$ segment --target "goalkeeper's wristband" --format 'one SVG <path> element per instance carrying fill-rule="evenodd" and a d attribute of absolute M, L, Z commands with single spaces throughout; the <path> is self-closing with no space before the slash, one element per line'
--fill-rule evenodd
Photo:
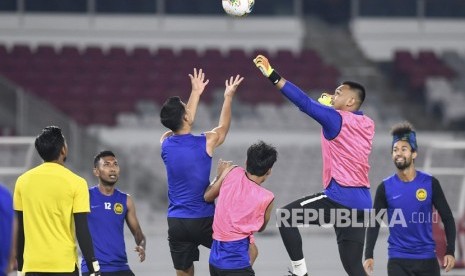
<path fill-rule="evenodd" d="M 268 78 L 275 86 L 281 79 L 281 77 L 277 71 L 275 70 L 273 70 Z"/>
<path fill-rule="evenodd" d="M 86 262 L 89 272 L 91 276 L 97 275 L 101 275 L 100 270 L 100 266 L 98 260 L 94 259 L 96 258 L 91 258 L 93 259 L 89 261 L 87 259 Z"/>

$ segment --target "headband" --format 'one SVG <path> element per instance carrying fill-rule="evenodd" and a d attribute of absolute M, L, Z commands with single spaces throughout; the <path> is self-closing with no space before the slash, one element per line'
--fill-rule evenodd
<path fill-rule="evenodd" d="M 410 145 L 412 149 L 412 151 L 417 151 L 418 148 L 416 139 L 416 135 L 415 131 L 412 131 L 398 135 L 393 135 L 393 140 L 392 145 L 393 147 L 395 143 L 399 141 L 407 141 Z"/>

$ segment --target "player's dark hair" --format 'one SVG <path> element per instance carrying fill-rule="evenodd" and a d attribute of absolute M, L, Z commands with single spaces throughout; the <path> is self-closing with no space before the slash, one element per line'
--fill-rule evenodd
<path fill-rule="evenodd" d="M 115 154 L 111 151 L 107 150 L 106 150 L 99 152 L 94 158 L 94 167 L 96 168 L 98 167 L 98 163 L 100 159 L 109 156 L 111 156 L 116 158 Z"/>
<path fill-rule="evenodd" d="M 400 123 L 398 123 L 394 125 L 391 129 L 391 132 L 390 132 L 392 136 L 401 136 L 409 133 L 413 131 L 415 131 L 412 124 L 410 122 L 406 121 Z"/>
<path fill-rule="evenodd" d="M 364 86 L 359 83 L 352 81 L 346 81 L 342 82 L 342 85 L 346 85 L 349 86 L 350 89 L 356 92 L 360 101 L 360 106 L 361 106 L 365 99 L 365 96 L 366 94 Z"/>
<path fill-rule="evenodd" d="M 413 126 L 410 122 L 406 121 L 402 122 L 394 125 L 391 129 L 391 134 L 393 137 L 393 146 L 396 141 L 403 140 L 407 141 L 411 146 L 413 152 L 417 151 L 418 148 L 416 138 L 416 134 Z"/>
<path fill-rule="evenodd" d="M 277 152 L 276 148 L 262 141 L 258 141 L 257 143 L 253 144 L 248 148 L 247 153 L 246 170 L 251 174 L 257 176 L 261 176 L 265 175 L 268 171 L 273 166 L 277 159 Z"/>
<path fill-rule="evenodd" d="M 181 101 L 180 97 L 176 96 L 167 99 L 163 105 L 161 109 L 160 114 L 161 123 L 170 130 L 174 132 L 178 131 L 182 126 L 183 117 L 186 112 L 185 108 Z"/>
<path fill-rule="evenodd" d="M 56 126 L 46 126 L 42 131 L 35 139 L 35 147 L 37 151 L 40 156 L 45 162 L 49 162 L 53 161 L 58 160 L 59 156 L 60 156 L 60 152 L 65 145 L 65 139 L 60 128 Z"/>

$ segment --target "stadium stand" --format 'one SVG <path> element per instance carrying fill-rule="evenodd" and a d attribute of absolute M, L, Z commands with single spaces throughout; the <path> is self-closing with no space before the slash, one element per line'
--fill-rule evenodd
<path fill-rule="evenodd" d="M 285 100 L 277 93 L 265 93 L 270 87 L 266 80 L 256 77 L 257 72 L 251 63 L 252 58 L 261 53 L 276 59 L 276 66 L 288 70 L 297 83 L 307 89 L 334 86 L 340 76 L 337 69 L 324 63 L 315 51 L 305 50 L 298 54 L 298 58 L 306 62 L 295 62 L 292 51 L 281 49 L 273 56 L 264 49 L 256 49 L 249 54 L 241 49 L 231 49 L 226 55 L 222 55 L 219 49 L 209 49 L 202 53 L 193 48 L 184 48 L 177 52 L 170 48 L 160 48 L 152 54 L 148 48 L 137 48 L 130 54 L 122 47 L 112 47 L 107 51 L 95 46 L 87 46 L 81 54 L 77 47 L 67 46 L 55 50 L 51 45 L 39 45 L 35 50 L 26 45 L 14 45 L 9 52 L 3 44 L 0 53 L 3 57 L 4 62 L 0 72 L 17 84 L 36 95 L 42 97 L 73 118 L 81 125 L 96 124 L 115 126 L 117 114 L 123 112 L 134 112 L 136 102 L 149 100 L 161 105 L 169 95 L 179 95 L 186 100 L 191 87 L 186 74 L 192 72 L 186 68 L 203 68 L 211 82 L 209 86 L 211 90 L 223 90 L 224 80 L 231 75 L 239 74 L 244 75 L 247 79 L 241 88 L 244 92 L 239 94 L 239 99 L 246 104 L 254 104 L 261 102 L 281 105 Z M 212 93 L 207 93 L 202 100 L 209 104 L 213 101 Z"/>

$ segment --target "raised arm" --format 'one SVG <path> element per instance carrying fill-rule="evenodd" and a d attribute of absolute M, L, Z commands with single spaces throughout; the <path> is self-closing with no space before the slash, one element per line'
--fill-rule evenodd
<path fill-rule="evenodd" d="M 214 200 L 218 197 L 222 183 L 227 174 L 236 166 L 232 164 L 232 161 L 224 161 L 221 159 L 219 159 L 217 169 L 217 175 L 210 185 L 207 188 L 204 194 L 204 200 L 207 202 L 214 202 Z"/>
<path fill-rule="evenodd" d="M 130 194 L 127 197 L 127 205 L 128 211 L 126 215 L 126 222 L 131 232 L 134 237 L 136 245 L 134 251 L 138 253 L 141 262 L 145 261 L 146 238 L 141 229 L 136 213 L 135 205 Z"/>
<path fill-rule="evenodd" d="M 190 96 L 187 103 L 187 107 L 190 111 L 192 116 L 192 119 L 195 120 L 196 111 L 197 109 L 201 94 L 202 94 L 206 86 L 209 82 L 209 79 L 205 80 L 205 74 L 202 69 L 197 70 L 195 67 L 194 70 L 193 75 L 189 73 L 189 77 L 191 81 L 191 86 L 192 88 Z"/>
<path fill-rule="evenodd" d="M 267 58 L 262 55 L 258 55 L 253 61 L 263 74 L 266 77 L 280 90 L 283 95 L 287 98 L 303 112 L 317 121 L 322 126 L 324 135 L 328 139 L 333 139 L 338 135 L 341 128 L 342 118 L 340 114 L 333 108 L 322 104 L 312 99 L 303 91 L 295 85 L 279 75 L 271 66 Z"/>
<path fill-rule="evenodd" d="M 232 75 L 225 83 L 224 101 L 222 107 L 218 126 L 212 130 L 205 133 L 207 140 L 207 152 L 211 157 L 214 151 L 217 147 L 223 143 L 229 130 L 231 121 L 232 113 L 232 101 L 237 89 L 242 82 L 244 78 L 238 75 L 234 78 Z"/>

